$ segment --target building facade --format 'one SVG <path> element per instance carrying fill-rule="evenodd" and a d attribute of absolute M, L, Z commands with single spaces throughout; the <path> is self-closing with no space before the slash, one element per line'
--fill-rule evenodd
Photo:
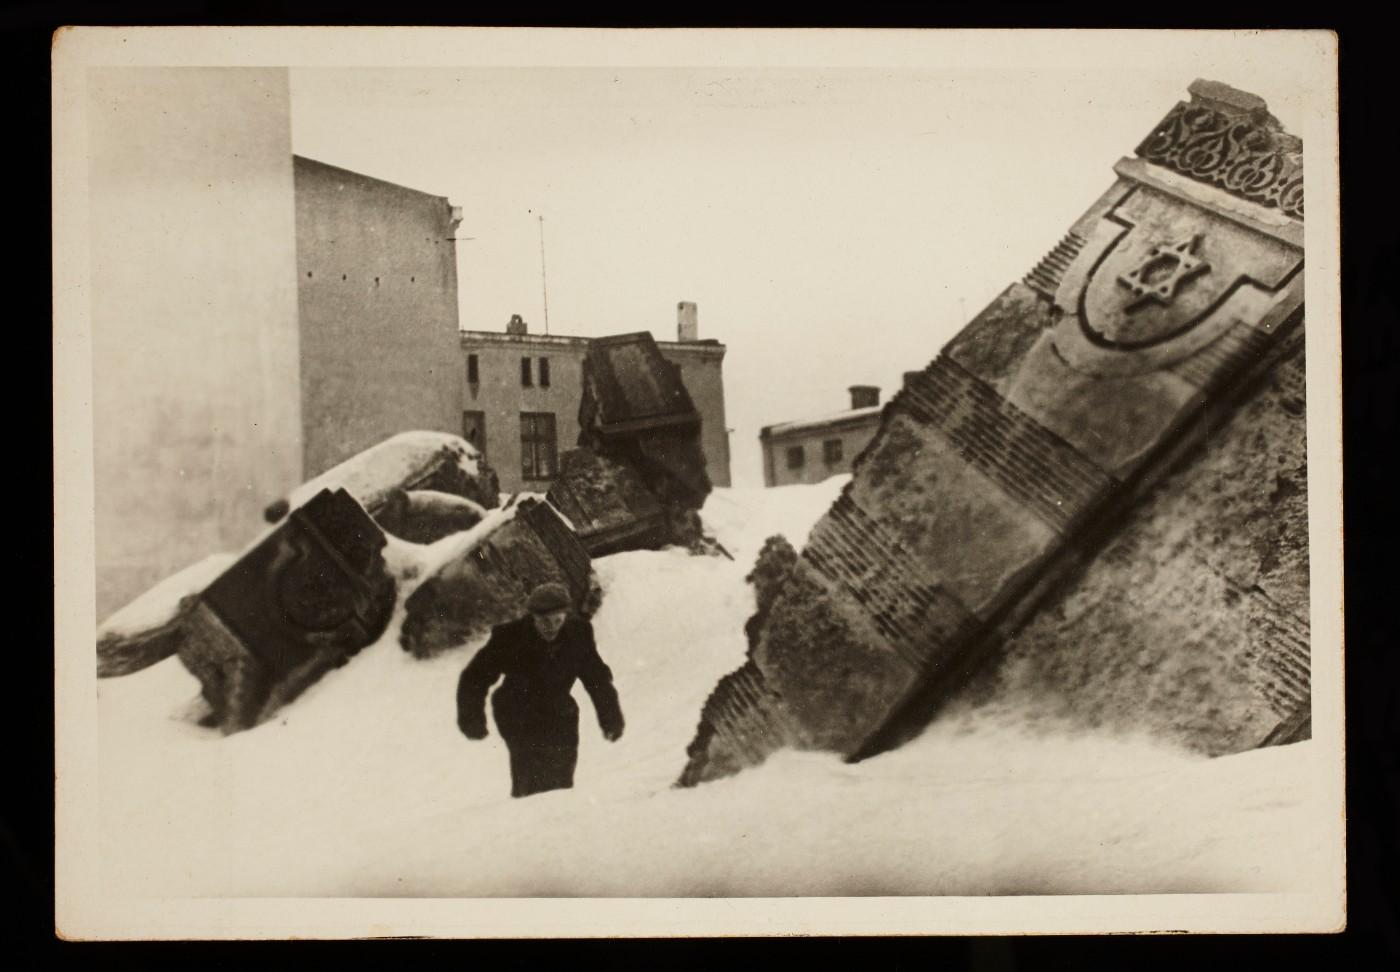
<path fill-rule="evenodd" d="M 455 231 L 462 214 L 447 199 L 298 156 L 294 158 L 301 401 L 304 436 L 303 477 L 311 477 L 390 436 L 410 429 L 459 433 L 462 390 L 456 368 L 459 329 Z"/>
<path fill-rule="evenodd" d="M 583 365 L 590 341 L 589 337 L 530 334 L 526 323 L 516 314 L 503 332 L 463 331 L 460 338 L 459 377 L 463 403 L 456 431 L 483 451 L 505 491 L 546 491 L 558 472 L 558 455 L 576 446 L 579 436 L 578 412 L 583 388 Z M 701 417 L 701 436 L 708 475 L 715 486 L 730 486 L 730 456 L 724 405 L 722 365 L 726 349 L 719 341 L 698 339 L 694 303 L 681 303 L 677 342 L 657 341 L 662 356 L 680 369 L 682 379 Z"/>
<path fill-rule="evenodd" d="M 760 445 L 762 450 L 764 483 L 767 487 L 806 483 L 816 483 L 838 474 L 850 472 L 855 458 L 875 436 L 880 420 L 879 389 L 873 386 L 853 386 L 849 389 L 851 397 L 851 409 L 842 412 L 807 420 L 799 420 L 767 426 L 760 430 Z"/>

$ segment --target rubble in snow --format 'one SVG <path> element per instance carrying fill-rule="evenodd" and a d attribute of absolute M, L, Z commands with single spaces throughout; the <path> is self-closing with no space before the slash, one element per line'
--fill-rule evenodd
<path fill-rule="evenodd" d="M 549 500 L 573 522 L 585 547 L 594 555 L 675 544 L 703 553 L 708 550 L 698 513 L 711 489 L 700 439 L 700 417 L 681 378 L 679 368 L 663 359 L 650 334 L 644 332 L 592 340 L 584 364 L 584 388 L 579 412 L 580 448 L 565 454 L 559 476 L 549 491 Z"/>
<path fill-rule="evenodd" d="M 563 583 L 572 593 L 576 611 L 590 618 L 601 602 L 601 589 L 591 567 L 590 557 L 570 528 L 549 504 L 530 497 L 514 503 L 469 545 L 463 546 L 426 573 L 405 602 L 406 614 L 400 634 L 400 645 L 416 657 L 428 657 L 460 646 L 492 626 L 522 615 L 528 593 L 540 584 L 552 581 Z"/>
<path fill-rule="evenodd" d="M 383 442 L 298 488 L 267 512 L 275 523 L 239 555 L 217 554 L 172 577 L 108 619 L 98 631 L 98 677 L 127 676 L 174 654 L 200 682 L 209 710 L 203 722 L 231 733 L 257 725 L 384 632 L 397 602 L 405 601 L 404 647 L 419 657 L 461 645 L 472 635 L 520 613 L 528 590 L 549 579 L 568 584 L 581 612 L 591 614 L 601 601 L 601 589 L 570 525 L 546 503 L 529 497 L 500 508 L 496 479 L 475 450 L 458 437 L 432 433 L 407 433 Z"/>
<path fill-rule="evenodd" d="M 347 491 L 321 490 L 207 586 L 185 614 L 177 652 L 184 666 L 198 678 L 211 711 L 205 722 L 228 733 L 247 729 L 265 720 L 331 669 L 337 667 L 381 635 L 395 606 L 396 586 L 383 558 L 384 534 Z"/>
<path fill-rule="evenodd" d="M 445 504 L 432 496 L 410 497 L 406 505 L 401 493 L 446 494 L 464 499 L 484 510 L 499 506 L 498 478 L 476 448 L 458 436 L 437 432 L 415 431 L 398 434 L 354 456 L 297 488 L 286 498 L 268 506 L 265 516 L 271 522 L 278 522 L 287 511 L 301 505 L 324 489 L 344 488 L 387 532 L 411 541 L 425 542 L 396 531 L 401 528 L 420 536 L 431 535 L 444 536 L 453 531 L 451 527 L 464 520 L 467 507 Z M 433 525 L 441 517 L 441 525 Z"/>
<path fill-rule="evenodd" d="M 97 673 L 99 678 L 116 677 L 139 671 L 176 653 L 182 633 L 186 615 L 203 589 L 237 559 L 232 554 L 215 554 L 171 576 L 108 618 L 99 626 L 97 634 Z"/>

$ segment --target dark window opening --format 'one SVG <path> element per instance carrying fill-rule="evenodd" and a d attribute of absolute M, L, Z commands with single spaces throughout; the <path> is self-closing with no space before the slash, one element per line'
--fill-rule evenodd
<path fill-rule="evenodd" d="M 843 442 L 839 439 L 827 440 L 823 443 L 824 460 L 829 465 L 834 465 L 840 463 L 843 458 Z"/>
<path fill-rule="evenodd" d="M 550 364 L 549 359 L 541 357 L 538 362 L 539 387 L 550 387 Z"/>
<path fill-rule="evenodd" d="M 484 457 L 486 449 L 484 426 L 485 414 L 481 411 L 463 411 L 463 438 L 475 447 Z"/>
<path fill-rule="evenodd" d="M 521 413 L 521 440 L 522 474 L 525 479 L 550 479 L 555 476 L 557 468 L 557 447 L 555 417 L 553 413 Z"/>
<path fill-rule="evenodd" d="M 479 383 L 479 360 L 477 354 L 470 354 L 467 356 L 466 373 L 468 383 L 473 384 Z"/>
<path fill-rule="evenodd" d="M 787 469 L 801 469 L 805 464 L 805 455 L 803 446 L 789 447 L 786 451 Z"/>
<path fill-rule="evenodd" d="M 521 382 L 522 386 L 528 387 L 532 385 L 532 373 L 531 360 L 528 356 L 521 359 Z"/>

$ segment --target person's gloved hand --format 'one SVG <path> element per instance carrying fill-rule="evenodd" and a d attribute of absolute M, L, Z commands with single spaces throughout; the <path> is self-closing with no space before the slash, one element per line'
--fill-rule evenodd
<path fill-rule="evenodd" d="M 603 728 L 603 734 L 605 739 L 610 742 L 615 742 L 622 736 L 624 727 L 622 721 L 617 723 Z"/>
<path fill-rule="evenodd" d="M 487 738 L 488 733 L 484 724 L 470 724 L 459 721 L 459 729 L 468 739 L 475 740 L 481 740 Z"/>

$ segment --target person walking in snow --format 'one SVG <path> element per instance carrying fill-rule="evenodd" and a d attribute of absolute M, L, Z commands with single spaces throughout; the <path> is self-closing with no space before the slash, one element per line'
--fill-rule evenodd
<path fill-rule="evenodd" d="M 487 644 L 475 655 L 460 676 L 457 693 L 458 726 L 468 739 L 478 740 L 486 737 L 485 699 L 493 684 L 504 675 L 504 681 L 492 697 L 492 709 L 498 730 L 508 748 L 514 798 L 572 786 L 577 759 L 579 710 L 570 693 L 576 679 L 582 682 L 591 699 L 604 737 L 614 742 L 623 734 L 624 722 L 611 671 L 598 654 L 590 621 L 572 614 L 570 592 L 560 583 L 546 583 L 532 590 L 527 602 L 528 613 L 519 619 L 494 627 Z"/>

